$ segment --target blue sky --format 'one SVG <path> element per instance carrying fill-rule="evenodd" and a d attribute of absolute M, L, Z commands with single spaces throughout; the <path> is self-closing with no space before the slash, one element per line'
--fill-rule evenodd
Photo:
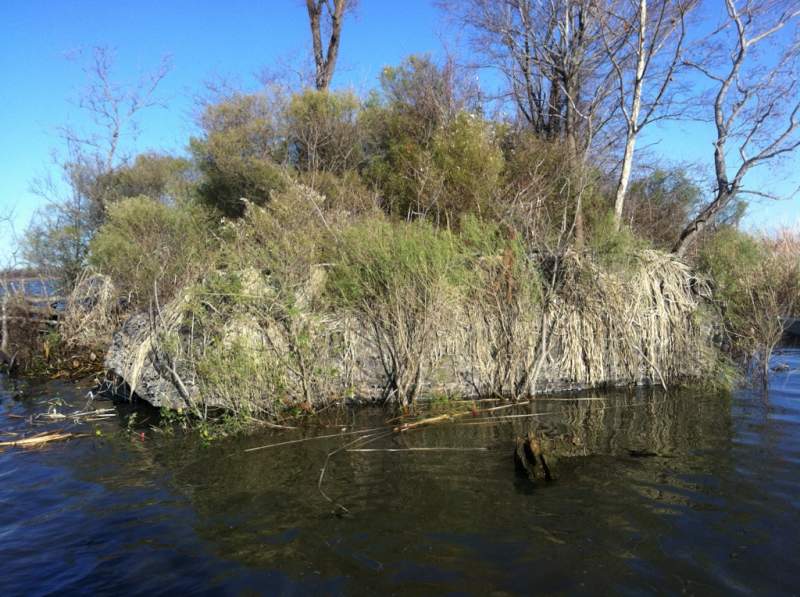
<path fill-rule="evenodd" d="M 50 153 L 61 145 L 56 130 L 59 125 L 84 126 L 83 115 L 71 101 L 86 82 L 79 64 L 65 59 L 68 53 L 102 44 L 116 49 L 119 78 L 133 80 L 139 72 L 153 68 L 166 53 L 172 56 L 173 69 L 160 90 L 169 107 L 148 112 L 141 120 L 142 133 L 131 150 L 156 149 L 182 151 L 192 131 L 193 96 L 201 90 L 203 81 L 217 75 L 235 76 L 245 85 L 254 85 L 256 73 L 280 59 L 296 60 L 306 56 L 310 44 L 304 0 L 160 0 L 1 0 L 0 5 L 0 70 L 3 74 L 0 103 L 0 215 L 13 210 L 15 231 L 21 233 L 42 201 L 29 191 L 31 181 L 51 168 Z M 361 92 L 375 85 L 381 67 L 397 63 L 412 52 L 440 54 L 450 34 L 441 15 L 430 0 L 407 0 L 403 2 L 361 0 L 356 16 L 346 22 L 334 86 L 350 86 Z M 659 142 L 650 150 L 681 161 L 711 163 L 711 132 L 706 125 L 681 123 L 649 131 L 647 142 Z M 800 216 L 800 198 L 752 206 L 747 225 L 764 228 L 797 223 Z M 786 194 L 800 185 L 800 161 L 796 158 L 775 171 L 754 172 L 750 184 Z M 11 233 L 0 227 L 0 263 L 11 250 Z"/>

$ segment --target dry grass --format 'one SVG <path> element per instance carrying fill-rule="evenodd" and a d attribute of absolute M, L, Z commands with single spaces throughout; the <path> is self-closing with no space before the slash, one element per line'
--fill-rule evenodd
<path fill-rule="evenodd" d="M 693 379 L 704 381 L 715 373 L 717 355 L 711 341 L 711 320 L 704 305 L 708 289 L 681 260 L 655 250 L 640 251 L 624 271 L 615 272 L 575 252 L 561 257 L 554 285 L 537 293 L 490 284 L 484 293 L 445 292 L 421 297 L 407 293 L 356 311 L 333 307 L 322 308 L 318 294 L 325 284 L 309 279 L 308 298 L 288 305 L 280 300 L 266 278 L 254 272 L 239 275 L 251 280 L 224 293 L 214 292 L 208 283 L 194 287 L 165 307 L 139 354 L 143 362 L 155 350 L 171 370 L 186 372 L 199 391 L 191 410 L 202 414 L 210 405 L 250 416 L 278 419 L 287 411 L 318 409 L 347 395 L 372 399 L 382 397 L 408 404 L 418 395 L 436 392 L 471 395 L 501 394 L 521 397 L 567 387 L 650 384 L 667 386 Z M 502 269 L 488 268 L 492 277 L 505 277 Z"/>
<path fill-rule="evenodd" d="M 493 300 L 479 302 L 464 330 L 468 366 L 473 385 L 482 394 L 528 395 L 562 386 L 579 387 L 649 383 L 665 385 L 689 378 L 700 378 L 713 371 L 716 355 L 710 341 L 711 332 L 701 296 L 708 293 L 706 285 L 695 277 L 687 266 L 670 255 L 649 249 L 636 252 L 634 262 L 623 271 L 614 272 L 576 253 L 568 253 L 561 258 L 555 283 L 544 289 L 541 304 L 522 304 L 518 297 L 500 307 Z"/>
<path fill-rule="evenodd" d="M 109 277 L 89 269 L 83 272 L 76 282 L 72 291 L 67 298 L 63 313 L 60 319 L 59 330 L 64 346 L 68 348 L 94 348 L 107 346 L 110 342 L 112 334 L 118 326 L 123 315 L 120 300 L 113 283 Z"/>

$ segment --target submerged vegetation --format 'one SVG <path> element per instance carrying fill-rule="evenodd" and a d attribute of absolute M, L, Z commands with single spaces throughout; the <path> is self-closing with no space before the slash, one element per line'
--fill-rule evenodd
<path fill-rule="evenodd" d="M 628 120 L 624 171 L 606 163 L 620 115 L 596 94 L 619 77 L 619 88 L 636 56 L 615 56 L 614 72 L 597 61 L 549 82 L 550 67 L 530 65 L 526 81 L 510 78 L 511 107 L 496 111 L 455 64 L 417 55 L 382 71 L 378 88 L 365 97 L 328 88 L 333 69 L 317 55 L 317 89 L 291 89 L 270 85 L 257 91 L 229 90 L 204 104 L 185 156 L 150 153 L 124 158 L 117 153 L 120 123 L 108 122 L 109 151 L 96 139 L 89 148 L 73 139 L 64 169 L 71 193 L 33 226 L 24 249 L 28 261 L 43 274 L 61 279 L 67 296 L 57 331 L 39 338 L 8 329 L 3 340 L 33 370 L 91 353 L 95 364 L 108 351 L 106 365 L 123 390 L 201 419 L 221 411 L 240 419 L 277 419 L 351 398 L 390 400 L 407 407 L 421 395 L 493 395 L 520 398 L 547 391 L 609 385 L 723 383 L 730 358 L 758 363 L 762 372 L 783 330 L 782 317 L 795 316 L 800 292 L 800 241 L 790 232 L 779 238 L 758 238 L 740 231 L 743 167 L 727 182 L 724 160 L 716 165 L 717 189 L 709 200 L 683 167 L 657 167 L 630 177 L 635 132 L 661 109 L 665 87 L 676 72 L 683 38 L 673 38 L 691 6 L 664 2 L 672 26 L 651 47 L 673 47 L 660 94 L 649 98 L 644 122 Z M 579 2 L 567 2 L 590 22 L 594 43 L 577 49 L 585 56 L 612 47 L 610 22 Z M 553 89 L 549 111 L 538 113 L 518 95 L 521 86 Z M 105 115 L 135 96 L 122 94 L 85 104 Z M 757 155 L 757 159 L 788 152 L 793 128 Z M 94 72 L 104 82 L 110 77 L 108 57 L 99 52 Z M 496 52 L 515 49 L 480 37 Z M 728 134 L 720 135 L 716 156 L 724 154 Z M 475 11 L 468 27 L 486 25 Z M 744 136 L 745 146 L 767 130 Z M 752 94 L 772 92 L 754 84 Z"/>

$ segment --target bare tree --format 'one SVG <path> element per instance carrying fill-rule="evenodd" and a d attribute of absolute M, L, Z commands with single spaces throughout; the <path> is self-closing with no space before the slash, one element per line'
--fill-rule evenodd
<path fill-rule="evenodd" d="M 613 138 L 601 135 L 618 110 L 617 102 L 611 101 L 614 91 L 608 49 L 603 42 L 603 33 L 596 0 L 443 0 L 439 3 L 470 33 L 475 54 L 481 60 L 474 67 L 500 71 L 507 84 L 496 98 L 515 109 L 519 120 L 540 136 L 564 142 L 573 171 L 587 171 L 586 163 L 591 153 L 599 154 L 608 153 L 601 148 L 607 142 L 615 143 Z M 582 189 L 575 189 L 575 224 L 573 228 L 576 242 L 580 245 L 583 238 Z M 581 186 L 588 184 L 588 176 L 581 176 Z M 609 7 L 621 0 L 608 0 Z"/>
<path fill-rule="evenodd" d="M 109 48 L 100 47 L 92 49 L 91 58 L 83 69 L 88 82 L 77 98 L 77 105 L 87 116 L 92 126 L 80 131 L 68 126 L 61 127 L 60 133 L 65 145 L 64 153 L 54 155 L 55 166 L 60 170 L 62 181 L 58 182 L 55 176 L 48 175 L 32 182 L 32 191 L 47 201 L 47 207 L 37 213 L 23 240 L 22 253 L 27 262 L 70 284 L 84 264 L 89 241 L 105 217 L 111 174 L 128 160 L 123 147 L 138 135 L 138 118 L 144 110 L 161 104 L 156 97 L 156 90 L 170 70 L 170 59 L 164 58 L 156 69 L 130 84 L 121 83 L 114 77 L 114 54 Z"/>
<path fill-rule="evenodd" d="M 17 241 L 14 223 L 14 214 L 12 209 L 5 212 L 0 212 L 0 233 L 6 240 L 8 244 L 6 248 L 7 252 L 4 259 L 0 263 L 0 270 L 5 269 L 10 269 L 16 265 Z"/>
<path fill-rule="evenodd" d="M 713 117 L 716 129 L 714 145 L 714 171 L 716 186 L 713 197 L 684 229 L 674 247 L 676 254 L 683 255 L 700 232 L 739 195 L 750 194 L 765 197 L 775 197 L 771 193 L 744 187 L 744 179 L 749 171 L 792 152 L 800 146 L 798 119 L 800 115 L 800 93 L 797 79 L 800 54 L 800 4 L 795 0 L 725 0 L 725 15 L 723 23 L 714 31 L 705 45 L 705 55 L 686 62 L 711 82 L 713 93 Z"/>
<path fill-rule="evenodd" d="M 441 0 L 441 4 L 458 23 L 469 31 L 478 61 L 473 66 L 500 72 L 508 85 L 496 98 L 513 104 L 520 119 L 537 133 L 545 137 L 564 140 L 577 156 L 591 145 L 595 135 L 608 121 L 608 61 L 595 0 Z"/>
<path fill-rule="evenodd" d="M 305 0 L 311 29 L 314 58 L 316 69 L 315 85 L 317 90 L 327 90 L 333 77 L 340 43 L 342 23 L 346 12 L 354 8 L 355 4 L 354 0 Z M 326 50 L 323 44 L 323 33 L 328 37 Z"/>
<path fill-rule="evenodd" d="M 147 109 L 163 105 L 156 95 L 157 89 L 171 69 L 171 59 L 165 56 L 155 69 L 142 75 L 135 83 L 126 84 L 114 79 L 114 51 L 107 47 L 94 47 L 90 59 L 83 70 L 88 82 L 77 99 L 77 104 L 88 116 L 93 125 L 92 131 L 80 132 L 69 126 L 61 127 L 60 131 L 67 147 L 69 164 L 79 164 L 86 173 L 93 173 L 95 178 L 111 172 L 128 158 L 120 152 L 120 143 L 135 139 L 139 132 L 139 116 Z M 101 192 L 95 192 L 92 198 L 101 212 L 106 209 Z"/>
<path fill-rule="evenodd" d="M 597 8 L 603 40 L 617 85 L 619 110 L 624 121 L 625 141 L 616 187 L 614 210 L 614 225 L 619 230 L 622 218 L 625 200 L 630 180 L 637 137 L 644 127 L 653 121 L 671 115 L 660 109 L 671 100 L 667 93 L 679 67 L 686 33 L 685 16 L 697 4 L 695 0 L 633 0 L 626 0 L 618 4 L 600 3 Z"/>

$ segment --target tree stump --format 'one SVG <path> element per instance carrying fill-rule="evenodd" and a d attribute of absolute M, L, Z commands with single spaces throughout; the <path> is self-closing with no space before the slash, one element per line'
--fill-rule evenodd
<path fill-rule="evenodd" d="M 553 480 L 553 476 L 543 453 L 540 442 L 529 434 L 526 438 L 516 438 L 514 455 L 515 467 L 519 473 L 525 475 L 533 482 L 540 481 L 544 481 L 548 482 Z"/>

